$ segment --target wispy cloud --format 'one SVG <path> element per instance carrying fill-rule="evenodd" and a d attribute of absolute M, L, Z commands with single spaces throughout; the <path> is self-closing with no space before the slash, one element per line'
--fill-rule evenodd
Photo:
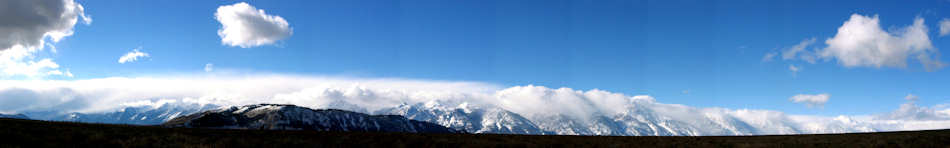
<path fill-rule="evenodd" d="M 791 73 L 792 71 L 792 75 L 794 76 L 797 76 L 797 73 L 802 70 L 802 68 L 798 66 L 793 65 L 789 65 L 789 67 L 788 68 Z"/>
<path fill-rule="evenodd" d="M 142 52 L 140 51 L 141 47 L 137 47 L 139 48 L 136 48 L 122 56 L 118 59 L 118 63 L 124 64 L 125 63 L 130 62 L 134 62 L 138 60 L 140 58 L 145 58 L 149 57 L 149 54 L 144 52 Z"/>
<path fill-rule="evenodd" d="M 806 106 L 811 107 L 823 107 L 825 103 L 829 100 L 830 96 L 830 95 L 826 93 L 821 93 L 823 94 L 813 94 L 815 95 L 809 94 L 799 94 L 789 98 L 789 100 L 795 103 L 805 104 Z"/>
<path fill-rule="evenodd" d="M 946 18 L 943 18 L 939 23 L 939 36 L 945 36 L 949 34 L 950 34 L 950 19 Z"/>
<path fill-rule="evenodd" d="M 207 63 L 206 65 L 205 63 L 204 70 L 206 72 L 212 72 L 214 69 L 214 65 L 211 63 Z"/>

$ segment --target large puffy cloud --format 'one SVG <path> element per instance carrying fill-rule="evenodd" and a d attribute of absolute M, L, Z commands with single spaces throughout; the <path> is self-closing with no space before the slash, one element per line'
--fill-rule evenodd
<path fill-rule="evenodd" d="M 231 5 L 219 6 L 215 14 L 215 19 L 221 23 L 222 27 L 218 30 L 218 34 L 221 38 L 223 44 L 231 46 L 237 46 L 246 48 L 276 43 L 274 42 L 290 37 L 292 33 L 292 28 L 290 28 L 288 22 L 283 18 L 279 16 L 266 14 L 264 10 L 256 8 L 246 3 L 242 2 Z"/>
<path fill-rule="evenodd" d="M 822 48 L 816 47 L 814 38 L 806 39 L 795 45 L 781 50 L 782 60 L 800 60 L 814 64 L 820 59 L 827 61 L 834 60 L 844 67 L 872 67 L 876 68 L 889 67 L 907 67 L 909 59 L 915 59 L 928 71 L 934 71 L 947 65 L 939 59 L 939 52 L 933 45 L 923 18 L 915 18 L 912 25 L 886 31 L 880 26 L 880 19 L 876 16 L 865 16 L 853 13 L 848 20 L 844 22 L 842 26 L 838 28 L 836 35 L 824 41 L 826 46 Z M 771 52 L 763 56 L 763 61 L 769 61 L 779 53 Z M 941 36 L 945 28 L 941 26 Z M 815 50 L 808 49 L 813 46 Z"/>
<path fill-rule="evenodd" d="M 825 93 L 821 94 L 817 94 L 813 95 L 809 94 L 799 94 L 789 98 L 789 100 L 795 103 L 799 103 L 807 105 L 809 107 L 821 107 L 829 100 L 830 96 L 829 94 Z"/>
<path fill-rule="evenodd" d="M 90 23 L 91 19 L 84 14 L 84 8 L 79 4 L 71 0 L 5 0 L 0 2 L 0 72 L 0 76 L 21 76 L 34 77 L 52 75 L 65 75 L 66 72 L 61 71 L 59 65 L 48 58 L 37 59 L 34 55 L 43 49 L 45 44 L 53 48 L 52 44 L 46 43 L 47 38 L 53 42 L 57 42 L 64 38 L 73 34 L 73 28 L 80 18 L 86 23 Z"/>
<path fill-rule="evenodd" d="M 822 58 L 837 59 L 838 63 L 847 67 L 906 67 L 908 59 L 908 57 L 915 58 L 929 70 L 933 70 L 945 66 L 939 59 L 934 59 L 934 54 L 938 52 L 936 48 L 934 48 L 928 35 L 928 29 L 924 23 L 924 19 L 919 17 L 914 20 L 912 25 L 888 32 L 881 28 L 878 16 L 871 17 L 854 14 L 838 29 L 837 34 L 833 37 L 826 40 L 827 47 L 817 52 Z"/>
<path fill-rule="evenodd" d="M 78 80 L 0 80 L 0 113 L 11 113 L 37 111 L 90 112 L 110 111 L 129 105 L 163 104 L 169 102 L 181 102 L 223 105 L 240 105 L 262 103 L 275 103 L 294 104 L 316 108 L 336 108 L 370 112 L 403 104 L 439 104 L 447 106 L 490 106 L 502 108 L 533 119 L 539 116 L 564 115 L 571 117 L 579 122 L 592 121 L 593 117 L 607 117 L 629 116 L 633 118 L 654 116 L 663 121 L 674 121 L 692 125 L 696 127 L 717 126 L 723 122 L 742 121 L 741 128 L 755 128 L 758 134 L 776 134 L 883 131 L 946 128 L 950 127 L 950 118 L 946 118 L 950 111 L 905 104 L 895 112 L 879 115 L 825 117 L 827 116 L 789 115 L 778 111 L 745 109 L 699 108 L 676 104 L 662 104 L 652 97 L 643 95 L 633 96 L 601 90 L 577 90 L 569 88 L 551 88 L 529 85 L 525 86 L 503 87 L 489 83 L 396 79 L 373 79 L 282 75 L 230 75 L 210 74 L 174 76 L 126 78 L 121 77 Z M 812 102 L 827 102 L 827 95 L 818 94 L 805 96 Z M 714 134 L 719 132 L 710 131 L 702 134 Z"/>
<path fill-rule="evenodd" d="M 6 50 L 18 45 L 27 48 L 37 48 L 44 43 L 43 39 L 48 37 L 54 41 L 58 41 L 64 37 L 69 36 L 73 34 L 72 28 L 77 22 L 79 15 L 84 19 L 91 20 L 84 16 L 84 10 L 81 5 L 71 0 L 5 0 L 0 3 L 0 19 L 3 23 L 0 27 L 0 50 Z"/>

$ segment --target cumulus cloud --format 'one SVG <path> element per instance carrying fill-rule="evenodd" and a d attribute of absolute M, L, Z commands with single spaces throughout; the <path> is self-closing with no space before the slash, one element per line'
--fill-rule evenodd
<path fill-rule="evenodd" d="M 946 18 L 943 18 L 939 23 L 939 36 L 945 36 L 949 34 L 950 34 L 950 19 Z"/>
<path fill-rule="evenodd" d="M 830 95 L 826 93 L 825 93 L 813 95 L 807 94 L 799 94 L 789 98 L 789 100 L 795 103 L 805 104 L 806 106 L 811 107 L 822 107 L 829 100 L 830 96 Z"/>
<path fill-rule="evenodd" d="M 880 19 L 876 16 L 865 16 L 853 13 L 848 20 L 844 22 L 842 26 L 838 28 L 836 35 L 824 41 L 825 47 L 821 48 L 815 47 L 816 38 L 806 39 L 795 45 L 781 50 L 782 60 L 799 60 L 814 64 L 819 60 L 829 61 L 834 60 L 839 64 L 845 67 L 872 67 L 876 68 L 889 67 L 896 67 L 900 68 L 907 67 L 908 59 L 916 59 L 926 71 L 934 71 L 947 65 L 939 59 L 939 52 L 932 44 L 923 18 L 915 18 L 912 25 L 886 31 L 880 26 Z M 770 52 L 765 55 L 762 61 L 769 61 L 779 53 Z M 816 49 L 809 50 L 810 46 Z"/>
<path fill-rule="evenodd" d="M 134 51 L 131 51 L 122 56 L 118 59 L 118 63 L 119 63 L 123 64 L 129 62 L 134 62 L 138 60 L 140 58 L 145 58 L 149 57 L 149 54 L 144 52 L 142 52 L 140 51 L 141 47 L 137 48 L 132 50 Z"/>
<path fill-rule="evenodd" d="M 927 33 L 928 29 L 924 24 L 924 18 L 915 18 L 912 25 L 894 30 L 890 32 L 883 30 L 880 25 L 878 16 L 869 17 L 857 14 L 853 14 L 838 30 L 837 34 L 833 37 L 826 40 L 827 47 L 817 52 L 821 58 L 830 59 L 836 59 L 838 63 L 846 67 L 906 67 L 907 63 L 909 57 L 916 58 L 928 70 L 934 70 L 945 66 L 945 64 L 934 57 L 938 51 L 933 46 Z"/>
<path fill-rule="evenodd" d="M 209 72 L 213 71 L 213 66 L 215 66 L 211 63 L 207 63 L 206 65 L 205 63 L 204 70 L 205 72 Z"/>
<path fill-rule="evenodd" d="M 218 30 L 218 34 L 221 38 L 222 43 L 226 45 L 247 48 L 264 45 L 272 44 L 279 40 L 286 39 L 292 35 L 292 28 L 289 27 L 289 23 L 283 18 L 279 16 L 266 14 L 264 10 L 256 8 L 244 2 L 231 5 L 226 5 L 218 7 L 214 17 L 223 26 Z"/>
<path fill-rule="evenodd" d="M 53 45 L 46 43 L 47 38 L 53 42 L 57 42 L 64 38 L 73 34 L 73 27 L 80 18 L 85 22 L 90 23 L 91 19 L 85 15 L 83 6 L 71 0 L 6 0 L 0 2 L 0 37 L 0 70 L 2 70 L 1 76 L 16 76 L 39 77 L 57 73 L 59 65 L 48 58 L 36 58 L 35 54 L 44 49 L 44 45 Z"/>

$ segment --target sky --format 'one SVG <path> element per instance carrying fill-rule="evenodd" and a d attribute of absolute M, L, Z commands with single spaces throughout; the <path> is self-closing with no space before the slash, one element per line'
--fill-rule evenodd
<path fill-rule="evenodd" d="M 373 79 L 401 79 L 443 82 L 473 82 L 503 88 L 529 85 L 580 90 L 600 90 L 630 95 L 650 95 L 659 102 L 699 107 L 743 108 L 776 110 L 792 114 L 823 115 L 867 115 L 895 110 L 909 100 L 924 106 L 943 109 L 950 101 L 950 73 L 945 67 L 948 56 L 940 57 L 944 47 L 950 47 L 950 8 L 950 1 L 677 1 L 642 1 L 612 0 L 594 1 L 510 0 L 486 1 L 434 0 L 374 1 L 358 0 L 240 1 L 102 1 L 80 0 L 41 0 L 37 1 L 8 1 L 7 8 L 0 6 L 0 19 L 11 19 L 0 24 L 0 50 L 0 79 L 10 81 L 5 88 L 16 88 L 42 81 L 67 82 L 115 78 L 164 77 L 172 76 L 214 79 L 217 75 L 253 76 L 262 74 Z M 31 19 L 34 10 L 12 8 L 20 3 L 65 2 L 66 10 L 59 16 L 36 15 L 44 19 Z"/>

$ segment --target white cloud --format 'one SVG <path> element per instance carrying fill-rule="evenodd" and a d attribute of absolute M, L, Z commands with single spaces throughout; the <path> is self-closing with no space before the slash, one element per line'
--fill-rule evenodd
<path fill-rule="evenodd" d="M 288 103 L 306 105 L 319 105 L 319 99 L 333 99 L 332 94 L 340 93 L 340 99 L 370 99 L 366 103 L 385 105 L 397 105 L 403 102 L 420 102 L 435 99 L 456 99 L 468 97 L 474 94 L 486 94 L 499 88 L 495 85 L 473 82 L 426 81 L 397 79 L 369 79 L 313 77 L 282 75 L 264 75 L 242 76 L 216 75 L 212 76 L 183 76 L 127 78 L 119 77 L 96 79 L 72 80 L 0 80 L 0 90 L 15 89 L 23 89 L 38 92 L 47 92 L 53 90 L 68 90 L 69 94 L 39 93 L 45 95 L 71 96 L 69 97 L 50 97 L 55 100 L 67 102 L 75 98 L 83 98 L 84 106 L 69 111 L 94 111 L 111 109 L 124 102 L 158 99 L 194 99 L 203 102 L 226 105 L 237 105 L 257 103 Z M 1 112 L 50 109 L 48 108 L 39 108 L 13 105 L 8 108 L 0 108 Z M 10 97 L 0 92 L 0 104 L 5 104 L 1 101 L 20 100 L 26 100 L 28 104 L 32 97 Z M 328 94 L 332 97 L 301 97 L 304 96 L 324 96 Z M 60 104 L 47 102 L 40 106 Z"/>
<path fill-rule="evenodd" d="M 247 48 L 275 43 L 276 41 L 285 39 L 292 35 L 292 28 L 290 28 L 288 22 L 283 18 L 279 16 L 266 14 L 264 10 L 256 8 L 244 2 L 240 2 L 232 5 L 226 5 L 218 7 L 214 18 L 221 23 L 222 27 L 218 30 L 218 34 L 221 38 L 223 44 L 231 46 L 238 46 L 243 48 Z"/>
<path fill-rule="evenodd" d="M 1 76 L 15 76 L 40 77 L 62 73 L 58 71 L 59 65 L 48 58 L 38 58 L 34 55 L 44 49 L 44 45 L 53 45 L 45 42 L 48 39 L 55 43 L 64 38 L 73 34 L 73 27 L 80 18 L 85 22 L 91 23 L 91 19 L 84 14 L 84 8 L 79 4 L 71 0 L 6 0 L 0 2 L 0 6 L 6 6 L 0 10 L 0 44 L 0 70 L 4 71 L 0 75 Z"/>
<path fill-rule="evenodd" d="M 140 58 L 145 58 L 149 57 L 149 54 L 140 51 L 141 47 L 137 48 L 132 50 L 134 51 L 131 51 L 122 56 L 118 59 L 118 63 L 122 63 L 123 64 L 129 62 L 134 62 L 136 61 Z"/>
<path fill-rule="evenodd" d="M 802 68 L 798 66 L 793 65 L 789 65 L 788 69 L 790 70 L 788 71 L 791 71 L 793 75 L 797 75 L 798 72 L 802 70 Z"/>
<path fill-rule="evenodd" d="M 939 23 L 939 36 L 945 36 L 949 34 L 950 34 L 950 19 L 946 18 L 943 18 Z"/>
<path fill-rule="evenodd" d="M 763 56 L 763 57 L 761 61 L 765 62 L 769 62 L 773 60 L 776 55 L 777 57 L 777 53 L 771 52 L 767 53 Z"/>
<path fill-rule="evenodd" d="M 921 64 L 929 71 L 938 69 L 946 65 L 938 59 L 932 59 L 938 51 L 934 48 L 928 35 L 928 30 L 924 23 L 924 19 L 919 17 L 914 20 L 912 25 L 894 30 L 890 32 L 883 30 L 880 25 L 878 16 L 871 17 L 854 14 L 838 29 L 837 34 L 833 37 L 826 40 L 827 47 L 817 52 L 821 58 L 830 59 L 837 59 L 838 63 L 846 67 L 905 67 L 909 57 L 916 57 Z"/>
<path fill-rule="evenodd" d="M 789 100 L 795 103 L 805 104 L 806 106 L 811 107 L 822 107 L 829 100 L 830 96 L 830 95 L 826 93 L 825 93 L 813 95 L 807 94 L 799 94 L 789 98 Z"/>
<path fill-rule="evenodd" d="M 215 66 L 211 63 L 207 63 L 206 65 L 205 63 L 204 70 L 205 72 L 209 72 L 213 71 L 213 66 Z"/>
<path fill-rule="evenodd" d="M 909 94 L 903 98 L 906 100 L 909 101 L 916 101 L 920 98 L 917 96 L 912 94 Z"/>
<path fill-rule="evenodd" d="M 940 120 L 950 120 L 950 109 L 945 108 L 947 106 L 939 105 L 932 108 L 919 106 L 915 103 L 919 98 L 917 95 L 909 94 L 903 98 L 907 101 L 903 104 L 896 110 L 890 113 L 875 116 L 876 119 L 883 120 L 923 120 L 927 121 Z"/>
<path fill-rule="evenodd" d="M 816 61 L 816 57 L 813 53 L 806 50 L 806 48 L 810 46 L 815 43 L 816 39 L 814 38 L 809 38 L 811 39 L 806 39 L 802 41 L 798 44 L 788 48 L 782 51 L 782 59 L 785 60 L 801 59 L 802 60 L 811 63 L 815 63 Z"/>

